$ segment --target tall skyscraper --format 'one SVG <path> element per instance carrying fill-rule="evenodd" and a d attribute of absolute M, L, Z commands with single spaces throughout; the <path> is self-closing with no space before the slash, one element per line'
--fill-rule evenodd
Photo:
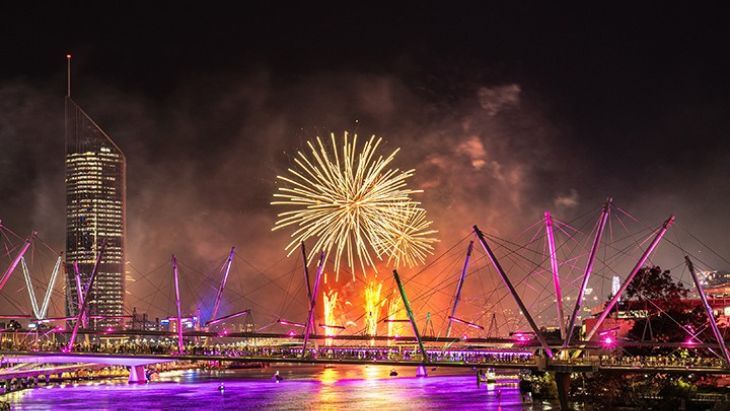
<path fill-rule="evenodd" d="M 125 290 L 125 244 L 126 162 L 123 152 L 105 132 L 72 100 L 69 93 L 66 98 L 66 124 L 65 128 L 66 150 L 66 246 L 66 307 L 68 315 L 78 315 L 78 293 L 75 275 L 74 261 L 78 264 L 83 289 L 87 284 L 102 242 L 106 240 L 106 245 L 88 301 L 89 315 L 115 316 L 122 315 Z M 115 326 L 121 322 L 117 319 L 89 319 L 89 327 L 96 328 Z"/>

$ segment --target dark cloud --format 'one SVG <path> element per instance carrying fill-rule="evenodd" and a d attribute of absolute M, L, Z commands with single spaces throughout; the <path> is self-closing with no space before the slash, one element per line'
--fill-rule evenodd
<path fill-rule="evenodd" d="M 534 35 L 534 17 L 527 16 L 515 29 L 509 24 L 469 24 L 448 18 L 444 23 L 449 35 L 425 34 L 431 20 L 410 23 L 400 34 L 382 29 L 389 24 L 375 24 L 370 41 L 357 35 L 368 22 L 332 20 L 342 37 L 333 36 L 325 24 L 286 36 L 252 41 L 263 28 L 252 24 L 250 33 L 228 29 L 182 43 L 164 35 L 153 42 L 143 36 L 147 22 L 131 37 L 109 32 L 95 46 L 82 28 L 74 34 L 81 50 L 75 64 L 74 99 L 118 142 L 128 158 L 128 259 L 132 262 L 129 304 L 158 314 L 171 309 L 169 257 L 174 252 L 183 264 L 183 275 L 193 278 L 183 292 L 187 312 L 197 308 L 191 301 L 213 296 L 217 266 L 233 244 L 248 263 L 237 260 L 227 304 L 250 304 L 266 320 L 283 311 L 299 316 L 304 306 L 295 257 L 282 260 L 288 233 L 270 231 L 277 212 L 270 205 L 276 175 L 284 173 L 295 153 L 314 137 L 347 131 L 384 137 L 384 151 L 402 148 L 393 166 L 417 171 L 410 184 L 425 190 L 419 197 L 439 232 L 438 257 L 468 235 L 472 223 L 500 237 L 517 239 L 548 209 L 565 222 L 596 211 L 609 194 L 644 225 L 654 225 L 676 211 L 680 228 L 696 234 L 723 255 L 728 255 L 726 202 L 730 200 L 727 135 L 730 130 L 727 86 L 721 64 L 701 64 L 695 49 L 654 39 L 654 29 L 645 41 L 619 42 L 635 33 L 623 30 L 619 39 L 600 48 L 595 36 Z M 57 250 L 64 247 L 63 128 L 63 75 L 33 72 L 20 79 L 18 69 L 0 80 L 0 218 L 21 234 L 35 228 Z M 413 294 L 421 294 L 445 272 L 457 274 L 461 255 L 412 281 Z M 498 280 L 482 278 L 467 299 L 479 306 L 484 288 L 500 286 Z M 449 302 L 451 289 L 424 307 L 435 311 Z M 727 269 L 721 258 L 707 256 L 711 264 Z M 347 284 L 348 293 L 343 300 L 357 294 L 357 285 Z M 301 297 L 284 304 L 286 290 Z M 647 56 L 643 47 L 649 44 L 656 55 Z M 380 278 L 389 281 L 388 270 L 381 270 Z M 26 65 L 49 65 L 30 59 Z M 406 279 L 418 271 L 403 270 Z M 598 30 L 600 39 L 612 30 Z"/>

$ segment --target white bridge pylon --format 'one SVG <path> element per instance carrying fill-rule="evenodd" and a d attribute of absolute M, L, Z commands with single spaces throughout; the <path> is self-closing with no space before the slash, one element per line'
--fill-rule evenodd
<path fill-rule="evenodd" d="M 39 308 L 37 299 L 35 295 L 34 287 L 32 283 L 31 276 L 24 257 L 21 257 L 21 265 L 30 300 L 31 302 L 33 313 L 37 320 L 45 319 L 47 315 L 51 294 L 57 278 L 61 263 L 62 258 L 59 255 L 51 275 L 50 280 L 45 292 L 41 306 Z"/>

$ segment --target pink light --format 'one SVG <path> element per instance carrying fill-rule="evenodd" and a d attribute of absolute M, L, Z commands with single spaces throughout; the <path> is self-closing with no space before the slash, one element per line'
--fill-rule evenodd
<path fill-rule="evenodd" d="M 328 329 L 340 329 L 344 330 L 345 328 L 346 327 L 339 325 L 335 325 L 321 324 L 319 325 L 321 328 Z"/>
<path fill-rule="evenodd" d="M 684 343 L 685 346 L 691 346 L 689 347 L 696 345 L 696 341 L 691 337 L 689 337 Z"/>
<path fill-rule="evenodd" d="M 462 340 L 466 341 L 468 338 L 468 336 L 467 335 L 463 335 L 462 338 Z"/>
<path fill-rule="evenodd" d="M 600 342 L 603 348 L 610 349 L 615 347 L 616 343 L 616 342 L 615 338 L 611 335 L 606 335 L 601 337 Z"/>
<path fill-rule="evenodd" d="M 484 331 L 484 327 L 479 325 L 475 323 L 470 322 L 451 316 L 447 318 L 451 321 L 457 322 L 465 325 L 469 327 L 479 329 Z"/>
<path fill-rule="evenodd" d="M 114 331 L 115 330 L 111 327 L 107 328 L 106 331 L 110 333 Z"/>
<path fill-rule="evenodd" d="M 290 337 L 294 337 L 296 335 L 294 331 L 295 330 L 290 330 L 288 333 L 288 334 Z"/>
<path fill-rule="evenodd" d="M 286 320 L 284 319 L 281 319 L 277 320 L 277 323 L 284 325 L 299 327 L 304 328 L 305 326 L 305 324 Z"/>

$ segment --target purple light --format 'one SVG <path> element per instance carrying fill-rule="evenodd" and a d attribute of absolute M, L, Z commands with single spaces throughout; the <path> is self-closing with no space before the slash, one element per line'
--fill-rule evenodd
<path fill-rule="evenodd" d="M 615 347 L 616 343 L 616 341 L 615 337 L 609 334 L 606 335 L 602 336 L 601 337 L 600 342 L 603 348 L 607 349 L 611 349 Z"/>
<path fill-rule="evenodd" d="M 295 330 L 290 330 L 288 333 L 288 334 L 290 337 L 294 337 L 296 335 L 294 331 Z"/>

